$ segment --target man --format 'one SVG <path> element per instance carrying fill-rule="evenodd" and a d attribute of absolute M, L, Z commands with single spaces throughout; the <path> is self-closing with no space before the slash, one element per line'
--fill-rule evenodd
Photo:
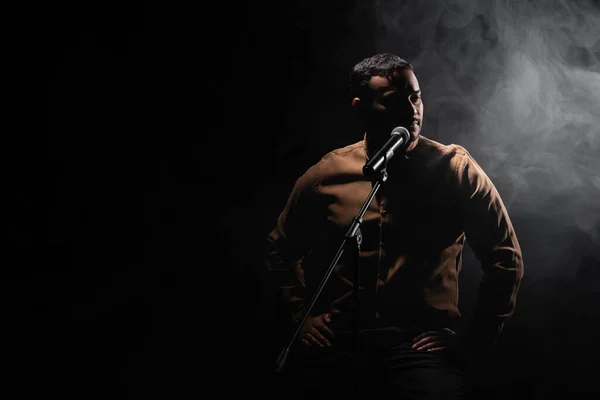
<path fill-rule="evenodd" d="M 350 75 L 351 104 L 364 126 L 364 139 L 328 153 L 297 180 L 287 202 L 268 238 L 267 268 L 272 274 L 281 303 L 285 305 L 291 329 L 302 321 L 306 309 L 336 254 L 341 243 L 376 182 L 381 183 L 360 224 L 360 240 L 348 244 L 300 329 L 284 367 L 286 387 L 300 397 L 312 394 L 350 395 L 358 393 L 395 395 L 404 399 L 464 398 L 461 355 L 485 351 L 493 345 L 506 322 L 514 312 L 516 297 L 523 272 L 521 249 L 506 209 L 493 183 L 465 149 L 457 145 L 444 145 L 421 135 L 424 109 L 419 84 L 411 65 L 396 55 L 385 53 L 367 58 L 355 65 Z M 461 269 L 463 248 L 467 240 L 484 269 L 478 299 L 470 326 L 464 326 L 458 306 L 458 276 Z M 402 153 L 388 160 L 384 173 L 374 178 L 365 176 L 362 168 L 390 138 L 395 127 L 407 127 L 411 138 Z"/>

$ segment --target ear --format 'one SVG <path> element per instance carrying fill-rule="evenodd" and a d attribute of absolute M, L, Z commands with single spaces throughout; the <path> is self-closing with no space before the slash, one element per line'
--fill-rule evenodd
<path fill-rule="evenodd" d="M 356 97 L 352 100 L 352 107 L 355 109 L 357 109 L 360 103 L 360 98 Z"/>

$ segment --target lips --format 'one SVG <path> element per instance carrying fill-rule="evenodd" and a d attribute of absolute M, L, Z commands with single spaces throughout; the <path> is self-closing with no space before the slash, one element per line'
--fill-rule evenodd
<path fill-rule="evenodd" d="M 416 130 L 419 126 L 420 125 L 418 120 L 411 120 L 409 125 L 408 126 L 409 129 L 412 130 Z"/>

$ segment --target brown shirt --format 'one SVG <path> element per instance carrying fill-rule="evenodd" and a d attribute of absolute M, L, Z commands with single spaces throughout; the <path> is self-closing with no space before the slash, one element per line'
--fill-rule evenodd
<path fill-rule="evenodd" d="M 388 165 L 388 176 L 369 205 L 360 227 L 362 243 L 349 242 L 312 311 L 313 316 L 330 311 L 339 327 L 345 328 L 358 314 L 360 326 L 406 326 L 428 329 L 447 327 L 457 329 L 460 318 L 458 278 L 466 239 L 481 263 L 483 274 L 474 316 L 475 325 L 485 325 L 493 337 L 484 340 L 493 341 L 506 321 L 513 313 L 523 269 L 521 249 L 506 209 L 493 183 L 466 150 L 458 145 L 444 145 L 422 136 L 404 155 L 397 155 Z M 365 140 L 331 152 L 310 168 L 297 180 L 286 205 L 278 218 L 276 228 L 268 235 L 269 251 L 266 267 L 273 273 L 281 300 L 288 305 L 291 317 L 297 322 L 336 254 L 350 225 L 370 193 L 373 183 L 363 175 L 362 168 L 368 159 Z M 357 270 L 360 276 L 359 313 L 355 310 L 354 283 Z"/>

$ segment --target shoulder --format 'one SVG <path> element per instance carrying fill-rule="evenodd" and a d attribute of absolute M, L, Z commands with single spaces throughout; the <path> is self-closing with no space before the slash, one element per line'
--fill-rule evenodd
<path fill-rule="evenodd" d="M 361 141 L 339 148 L 333 150 L 329 152 L 322 157 L 320 161 L 321 164 L 332 164 L 339 163 L 344 164 L 355 159 L 359 159 L 364 162 L 366 158 L 366 150 L 364 141 Z"/>
<path fill-rule="evenodd" d="M 355 143 L 329 151 L 324 155 L 314 164 L 309 167 L 298 179 L 296 183 L 296 188 L 304 192 L 314 192 L 321 185 L 325 183 L 331 183 L 341 177 L 355 176 L 356 177 L 362 177 L 362 168 L 366 161 L 366 148 L 363 140 Z"/>
<path fill-rule="evenodd" d="M 470 153 L 464 146 L 456 144 L 443 144 L 427 138 L 422 143 L 424 153 L 428 153 L 431 162 L 437 162 L 444 165 L 453 176 L 452 180 L 460 187 L 468 191 L 471 196 L 476 192 L 486 194 L 495 189 L 493 183 L 487 174 Z"/>
<path fill-rule="evenodd" d="M 418 145 L 413 149 L 429 156 L 437 156 L 441 157 L 448 156 L 457 156 L 462 157 L 468 155 L 468 151 L 462 146 L 457 144 L 445 144 L 434 140 L 424 136 L 420 136 Z"/>
<path fill-rule="evenodd" d="M 464 164 L 467 159 L 471 158 L 471 156 L 465 147 L 457 144 L 446 144 L 436 141 L 424 136 L 420 136 L 418 144 L 413 150 L 409 152 L 409 157 L 421 163 L 434 167 L 448 167 L 456 172 L 460 166 Z"/>
<path fill-rule="evenodd" d="M 367 154 L 364 141 L 360 141 L 355 143 L 333 150 L 324 155 L 314 167 L 316 175 L 317 173 L 320 180 L 333 176 L 346 175 L 358 175 L 362 176 L 362 169 L 366 161 Z"/>
<path fill-rule="evenodd" d="M 464 146 L 457 144 L 444 144 L 426 137 L 421 136 L 418 143 L 409 156 L 411 163 L 417 166 L 418 173 L 425 178 L 429 177 L 434 180 L 446 182 L 456 186 L 465 188 L 471 193 L 476 190 L 481 190 L 488 191 L 493 185 L 488 176 Z M 425 181 L 429 182 L 426 178 Z"/>

